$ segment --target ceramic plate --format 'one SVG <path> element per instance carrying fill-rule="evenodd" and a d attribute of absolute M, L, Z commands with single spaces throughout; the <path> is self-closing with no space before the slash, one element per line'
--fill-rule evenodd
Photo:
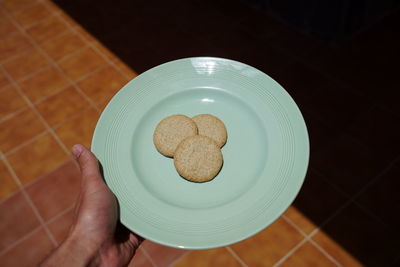
<path fill-rule="evenodd" d="M 105 180 L 116 196 L 120 204 L 121 222 L 134 232 L 152 241 L 173 247 L 189 249 L 204 249 L 225 246 L 246 239 L 267 227 L 285 211 L 294 199 L 301 187 L 306 173 L 309 156 L 309 144 L 306 126 L 298 107 L 285 90 L 275 81 L 264 73 L 246 64 L 222 58 L 200 57 L 182 59 L 162 64 L 143 73 L 131 81 L 116 94 L 104 110 L 97 124 L 91 148 L 103 166 Z M 181 178 L 174 168 L 173 161 L 157 152 L 152 139 L 154 130 L 159 121 L 172 114 L 182 114 L 191 116 L 207 113 L 217 116 L 225 123 L 228 133 L 228 141 L 222 149 L 224 164 L 222 170 L 212 181 L 204 183 L 194 183 Z"/>

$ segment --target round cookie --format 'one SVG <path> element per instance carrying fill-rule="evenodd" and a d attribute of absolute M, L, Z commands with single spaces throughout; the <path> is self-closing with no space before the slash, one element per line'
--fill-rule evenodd
<path fill-rule="evenodd" d="M 227 132 L 226 128 L 224 124 L 221 120 L 214 116 L 209 114 L 202 114 L 195 116 L 191 119 L 196 123 L 198 130 L 198 134 L 201 135 L 209 137 L 215 141 L 220 148 L 223 147 L 227 140 Z"/>
<path fill-rule="evenodd" d="M 184 178 L 190 181 L 197 182 L 205 182 L 213 179 L 219 172 L 223 163 L 223 157 L 220 149 L 212 139 L 208 137 L 200 135 L 195 135 L 184 139 L 178 146 L 175 152 L 174 159 L 174 165 L 178 173 Z"/>
<path fill-rule="evenodd" d="M 172 115 L 161 120 L 157 125 L 153 135 L 153 141 L 157 150 L 162 154 L 168 157 L 173 157 L 176 149 L 178 145 L 181 141 L 187 137 L 197 135 L 198 131 L 196 125 L 192 119 L 184 115 L 178 115 Z"/>

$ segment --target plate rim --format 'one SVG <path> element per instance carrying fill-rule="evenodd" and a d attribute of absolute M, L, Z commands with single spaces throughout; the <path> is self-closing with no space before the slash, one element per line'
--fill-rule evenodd
<path fill-rule="evenodd" d="M 113 100 L 124 88 L 129 86 L 136 79 L 140 77 L 142 78 L 156 69 L 161 69 L 170 64 L 175 64 L 182 61 L 193 60 L 205 60 L 230 62 L 231 63 L 243 65 L 249 68 L 256 70 L 261 74 L 269 78 L 278 85 L 283 92 L 290 101 L 295 111 L 296 115 L 301 121 L 297 120 L 296 123 L 300 123 L 303 130 L 303 140 L 306 151 L 302 151 L 305 155 L 303 166 L 303 173 L 295 175 L 302 178 L 297 178 L 299 183 L 298 187 L 296 187 L 296 192 L 292 194 L 290 199 L 286 198 L 287 205 L 283 210 L 279 212 L 281 214 L 274 218 L 263 227 L 252 232 L 253 233 L 243 238 L 232 239 L 232 241 L 213 246 L 204 246 L 194 247 L 177 245 L 170 242 L 147 236 L 145 238 L 158 243 L 176 248 L 193 249 L 208 249 L 221 247 L 235 243 L 255 235 L 270 225 L 280 217 L 290 206 L 300 191 L 304 182 L 307 172 L 309 163 L 310 151 L 309 134 L 308 136 L 307 126 L 303 116 L 297 104 L 288 92 L 284 88 L 284 87 L 271 77 L 262 71 L 245 63 L 229 59 L 217 57 L 188 57 L 166 62 L 150 69 L 135 77 L 120 89 L 108 103 L 101 114 L 95 128 L 93 135 L 91 147 L 95 155 L 98 153 L 98 147 L 96 143 L 99 133 L 99 125 L 101 124 L 103 116 L 107 111 Z M 142 235 L 141 231 L 133 230 L 136 234 Z M 120 221 L 124 221 L 122 217 Z"/>

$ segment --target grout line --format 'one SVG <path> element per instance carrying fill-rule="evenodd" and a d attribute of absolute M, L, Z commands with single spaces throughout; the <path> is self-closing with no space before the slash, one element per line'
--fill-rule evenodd
<path fill-rule="evenodd" d="M 23 76 L 16 79 L 12 77 L 12 79 L 16 81 L 17 83 L 25 81 L 39 73 L 47 69 L 51 68 L 51 65 L 46 65 L 44 66 L 39 68 L 28 74 Z M 18 55 L 18 56 L 26 54 L 33 52 L 34 49 L 32 49 L 27 51 L 22 54 Z M 6 64 L 2 63 L 0 64 L 2 64 L 5 71 L 6 71 L 4 65 Z M 11 75 L 10 76 L 11 78 Z"/>
<path fill-rule="evenodd" d="M 11 155 L 21 148 L 33 142 L 37 139 L 46 134 L 48 133 L 52 134 L 47 130 L 49 129 L 45 129 L 45 130 L 32 137 L 28 140 L 14 147 L 10 150 L 6 152 L 3 152 L 0 156 L 3 155 L 1 158 L 4 157 Z M 55 130 L 64 124 L 77 118 L 83 114 L 85 112 L 93 108 L 89 106 L 81 110 L 80 112 L 69 117 L 65 120 L 52 126 L 52 129 Z M 0 119 L 0 124 L 13 117 L 14 117 L 30 108 L 31 107 L 27 106 L 14 113 L 13 113 L 11 117 L 7 117 L 1 120 Z M 54 170 L 52 168 L 52 170 L 38 177 L 41 177 L 47 174 L 52 171 Z M 58 93 L 65 89 L 65 88 L 57 92 Z M 36 104 L 41 102 L 43 101 L 39 101 L 34 104 Z M 68 154 L 70 153 L 68 149 Z M 0 200 L 1 204 L 2 200 Z M 60 166 L 63 165 L 62 163 Z"/>
<path fill-rule="evenodd" d="M 0 205 L 5 202 L 9 199 L 13 197 L 14 196 L 19 193 L 19 187 L 18 189 L 5 197 L 0 200 Z M 4 162 L 3 164 L 5 165 Z"/>
<path fill-rule="evenodd" d="M 75 34 L 79 35 L 79 38 L 82 38 L 85 43 L 89 43 L 97 41 L 96 40 L 91 34 L 90 32 L 86 31 L 86 29 L 81 25 L 74 21 L 72 23 L 68 22 L 68 19 L 73 20 L 69 15 L 64 12 L 64 13 L 65 14 L 61 13 L 59 15 L 64 22 L 64 23 L 68 25 L 69 29 L 73 31 Z"/>
<path fill-rule="evenodd" d="M 359 197 L 371 184 L 373 184 L 388 172 L 389 172 L 392 167 L 399 161 L 400 161 L 400 156 L 398 156 L 387 165 L 376 177 L 372 179 L 360 189 L 357 193 L 353 194 L 347 202 L 346 202 L 324 221 L 321 223 L 319 227 L 322 228 L 341 212 L 351 204 L 356 201 L 354 200 Z M 311 236 L 315 235 L 317 231 L 314 230 L 310 235 Z"/>
<path fill-rule="evenodd" d="M 141 249 L 143 253 L 148 260 L 151 264 L 153 267 L 158 267 L 157 265 L 153 260 L 145 249 L 145 248 L 142 247 Z"/>
<path fill-rule="evenodd" d="M 249 267 L 248 266 L 237 254 L 231 247 L 228 246 L 224 248 L 241 264 L 241 266 L 245 267 Z"/>
<path fill-rule="evenodd" d="M 307 238 L 308 236 L 297 224 L 293 222 L 290 218 L 283 214 L 281 217 L 288 223 L 293 227 L 302 235 L 303 235 L 303 237 Z"/>
<path fill-rule="evenodd" d="M 357 201 L 356 198 L 360 195 L 366 190 L 370 187 L 370 185 L 376 182 L 377 182 L 378 178 L 376 177 L 372 183 L 367 183 L 364 190 L 364 188 L 361 189 L 363 192 L 359 193 L 361 194 L 355 193 L 359 195 L 352 200 L 352 203 L 359 207 L 361 209 L 371 217 L 378 221 L 387 227 L 391 227 L 372 211 L 367 208 Z M 349 199 L 352 199 L 352 196 L 333 183 L 322 173 L 318 170 L 314 168 L 310 168 L 326 182 L 331 186 L 337 191 L 342 194 Z M 379 176 L 379 175 L 380 174 L 376 175 Z"/>
<path fill-rule="evenodd" d="M 70 32 L 69 29 L 67 29 L 63 31 L 54 36 L 51 37 L 42 42 L 41 42 L 40 46 L 46 45 L 45 44 L 56 40 L 62 37 Z"/>
<path fill-rule="evenodd" d="M 10 39 L 16 36 L 13 36 L 21 33 L 18 30 L 17 28 L 17 30 L 10 33 L 7 33 L 7 35 L 0 37 L 0 40 L 4 41 L 5 40 Z M 0 60 L 0 62 L 7 61 L 8 59 L 7 57 L 6 59 Z M 0 14 L 1 16 L 1 12 Z"/>
<path fill-rule="evenodd" d="M 279 266 L 284 262 L 298 250 L 302 245 L 308 241 L 308 240 L 309 239 L 305 238 L 301 241 L 294 247 L 285 255 L 278 261 L 273 265 L 274 267 Z"/>
<path fill-rule="evenodd" d="M 7 160 L 3 153 L 0 152 L 1 159 L 3 163 L 9 172 L 12 178 L 17 185 L 20 190 L 23 186 L 21 182 L 17 176 L 12 174 L 15 173 L 12 168 L 12 167 Z M 5 202 L 5 201 L 20 192 L 17 190 L 5 198 L 1 199 L 0 202 L 1 203 Z"/>
<path fill-rule="evenodd" d="M 301 234 L 306 238 L 306 239 L 311 240 L 312 237 L 318 232 L 320 228 L 319 227 L 315 227 L 315 229 L 313 230 L 308 234 L 303 231 L 300 227 L 287 216 L 286 215 L 282 215 L 282 218 L 293 227 Z"/>
<path fill-rule="evenodd" d="M 341 264 L 331 255 L 324 249 L 315 241 L 311 239 L 307 240 L 315 247 L 330 260 L 336 265 L 340 267 L 344 266 Z"/>
<path fill-rule="evenodd" d="M 0 124 L 4 122 L 13 118 L 23 112 L 28 110 L 29 108 L 29 106 L 24 106 L 23 108 L 17 109 L 19 110 L 12 112 L 14 113 L 9 114 L 4 117 L 0 119 Z"/>
<path fill-rule="evenodd" d="M 6 11 L 3 13 L 13 13 L 11 14 L 15 15 L 24 11 L 40 2 L 41 2 L 43 1 L 33 0 L 27 5 L 24 5 L 24 7 L 18 10 L 13 12 L 7 10 L 3 10 Z M 3 6 L 2 9 L 4 9 Z"/>
<path fill-rule="evenodd" d="M 51 97 L 71 87 L 73 87 L 74 86 L 69 83 L 68 84 L 62 87 L 60 87 L 54 91 L 47 95 L 34 102 L 31 102 L 35 105 L 37 105 L 45 101 Z M 80 82 L 82 80 L 86 79 L 87 77 L 96 73 L 107 67 L 109 65 L 103 65 L 88 73 L 76 80 L 76 83 Z M 40 71 L 49 68 L 51 68 L 51 66 L 47 66 L 43 68 L 38 71 Z M 18 80 L 18 82 L 25 80 L 25 78 Z M 29 78 L 34 75 L 29 74 L 28 77 Z M 0 120 L 0 124 L 3 120 L 6 120 L 6 118 Z M 15 113 L 20 113 L 21 111 L 19 110 Z M 34 74 L 37 74 L 36 70 Z M 26 109 L 26 107 L 25 107 L 21 109 Z M 13 118 L 14 114 L 9 114 L 12 115 Z M 25 91 L 22 89 L 21 87 L 22 91 Z M 57 123 L 59 124 L 63 123 L 61 122 L 62 123 Z M 1 87 L 0 90 L 2 89 Z"/>
<path fill-rule="evenodd" d="M 35 106 L 41 103 L 58 94 L 66 90 L 72 86 L 70 84 L 66 84 L 68 85 L 59 88 L 47 95 L 32 103 L 35 105 Z"/>
<path fill-rule="evenodd" d="M 75 166 L 76 167 L 78 168 L 80 173 L 81 173 L 80 166 L 77 160 L 75 160 L 72 156 L 71 158 L 72 162 Z"/>
<path fill-rule="evenodd" d="M 292 226 L 297 230 L 311 243 L 316 247 L 329 259 L 337 265 L 340 266 L 342 265 L 331 255 L 325 250 L 317 244 L 316 243 L 312 238 L 319 230 L 319 227 L 316 227 L 311 233 L 307 234 L 303 231 L 300 228 L 297 224 L 293 222 L 290 218 L 285 215 L 282 215 L 283 218 Z"/>
<path fill-rule="evenodd" d="M 84 80 L 90 76 L 97 73 L 98 72 L 110 66 L 107 64 L 103 65 L 102 65 L 96 68 L 90 72 L 83 75 L 76 80 L 75 83 L 78 83 Z M 78 84 L 77 87 L 79 87 L 80 88 Z"/>
<path fill-rule="evenodd" d="M 23 195 L 25 199 L 28 203 L 41 225 L 44 229 L 49 238 L 55 247 L 59 244 L 58 243 L 55 238 L 51 232 L 48 228 L 38 210 L 35 205 L 26 192 L 24 187 L 17 175 L 14 171 L 12 167 L 6 158 L 5 157 L 3 162 L 4 162 L 11 175 L 17 183 L 19 185 L 21 194 Z"/>
<path fill-rule="evenodd" d="M 10 76 L 3 68 L 4 72 L 9 79 L 10 79 L 12 83 L 15 87 L 17 91 L 25 101 L 28 105 L 30 107 L 31 107 L 35 114 L 42 122 L 45 126 L 49 132 L 55 139 L 56 141 L 61 147 L 67 155 L 69 154 L 69 150 L 66 147 L 62 142 L 58 136 L 56 135 L 54 131 L 36 108 L 26 95 L 25 95 L 20 87 Z"/>
<path fill-rule="evenodd" d="M 322 228 L 318 227 L 317 228 L 313 230 L 309 235 L 308 233 L 308 238 L 311 239 L 312 239 L 312 237 L 316 235 L 316 234 L 322 230 L 320 229 Z"/>
<path fill-rule="evenodd" d="M 285 220 L 301 234 L 307 239 L 310 239 L 313 235 L 314 232 L 320 228 L 316 226 L 315 229 L 308 234 L 301 229 L 296 223 L 287 216 L 283 214 L 282 217 Z M 298 212 L 300 211 L 295 211 Z"/>
<path fill-rule="evenodd" d="M 51 169 L 43 174 L 40 175 L 35 179 L 24 185 L 25 188 L 29 187 L 33 185 L 41 180 L 48 175 L 56 171 L 67 164 L 72 160 L 70 159 L 67 160 L 56 166 Z"/>
<path fill-rule="evenodd" d="M 48 236 L 55 247 L 59 246 L 58 245 L 58 243 L 54 236 L 51 232 L 49 228 L 47 226 L 43 218 L 35 205 L 29 196 L 26 192 L 26 191 L 21 189 L 21 192 L 24 196 L 28 203 L 31 207 L 34 213 L 38 219 L 40 223 L 43 227 Z"/>
<path fill-rule="evenodd" d="M 21 148 L 32 143 L 38 139 L 39 138 L 43 136 L 48 133 L 47 129 L 45 129 L 45 130 L 34 136 L 30 139 L 22 143 L 21 143 L 14 147 L 10 150 L 4 153 L 4 156 L 8 156 L 11 155 Z"/>
<path fill-rule="evenodd" d="M 82 109 L 81 112 L 78 113 L 70 116 L 68 118 L 61 122 L 53 125 L 52 128 L 55 130 L 60 127 L 64 124 L 73 120 L 81 116 L 87 111 L 88 111 L 93 108 L 90 106 L 87 107 Z"/>
<path fill-rule="evenodd" d="M 90 105 L 95 108 L 99 113 L 101 111 L 100 110 L 96 105 L 77 85 L 73 80 L 68 77 L 60 67 L 37 43 L 32 37 L 27 34 L 25 30 L 20 27 L 10 16 L 8 13 L 7 15 L 10 19 L 15 25 L 28 39 L 31 43 L 42 55 L 46 57 L 51 64 L 57 69 L 66 80 L 70 82 L 75 89 L 82 95 L 84 99 L 88 101 Z M 57 141 L 67 153 L 68 154 L 69 152 L 59 138 L 47 123 L 41 115 L 37 112 L 42 120 L 46 123 L 45 124 L 49 129 L 49 130 Z M 31 105 L 33 106 L 31 102 L 27 99 Z"/>
<path fill-rule="evenodd" d="M 31 51 L 35 49 L 34 48 L 30 46 L 29 47 L 23 50 L 24 51 L 19 51 L 19 53 L 12 53 L 14 54 L 9 57 L 1 60 L 0 61 L 1 64 L 5 64 L 17 58 L 22 55 L 26 54 Z M 22 35 L 20 31 L 17 32 L 17 33 Z"/>
<path fill-rule="evenodd" d="M 54 36 L 47 39 L 43 42 L 42 42 L 40 46 L 42 46 L 47 43 L 55 40 L 62 37 L 63 36 L 70 32 L 70 30 L 68 29 Z M 30 50 L 34 50 L 34 48 L 28 48 L 27 50 L 21 51 L 21 52 L 3 60 L 0 60 L 0 63 L 6 63 L 13 60 L 21 55 L 28 53 Z M 19 31 L 16 31 L 16 33 L 23 34 Z M 7 38 L 9 38 L 8 36 Z"/>
<path fill-rule="evenodd" d="M 88 41 L 84 36 L 76 30 L 76 28 L 71 25 L 66 21 L 64 17 L 61 16 L 61 12 L 57 14 L 64 23 L 65 24 L 74 32 L 90 47 L 107 62 L 117 71 L 126 78 L 127 78 L 129 82 L 132 79 L 118 67 L 116 66 L 115 62 L 109 59 L 109 57 L 108 57 L 95 46 L 93 42 Z M 104 45 L 103 44 L 97 41 L 100 45 Z"/>
<path fill-rule="evenodd" d="M 14 180 L 19 188 L 19 189 L 23 188 L 21 187 L 26 188 L 30 186 L 31 186 L 42 179 L 49 174 L 53 172 L 70 162 L 70 160 L 68 160 L 51 169 L 45 173 L 39 176 L 34 180 L 24 185 L 19 181 L 19 179 L 16 180 L 14 176 L 12 176 Z M 10 173 L 12 172 L 12 167 L 8 162 L 9 166 L 8 166 L 5 161 L 6 159 L 5 155 L 0 152 L 0 160 L 2 160 L 4 165 L 5 165 Z M 4 198 L 0 200 L 0 204 L 1 204 L 6 201 L 6 200 L 19 193 L 21 191 L 17 190 Z M 79 167 L 76 161 L 74 160 L 73 163 L 77 166 L 75 167 Z"/>
<path fill-rule="evenodd" d="M 54 12 L 49 12 L 51 13 L 47 16 L 41 18 L 30 24 L 24 26 L 18 23 L 18 21 L 16 21 L 19 25 L 19 26 L 25 30 L 29 30 L 34 27 L 38 25 L 47 19 L 51 18 L 52 17 L 56 17 L 58 12 L 61 12 L 59 11 L 52 11 Z"/>
<path fill-rule="evenodd" d="M 110 65 L 105 64 L 107 65 L 103 65 L 98 67 L 92 71 L 88 73 L 83 75 L 74 82 L 78 83 L 83 80 L 92 75 L 104 69 Z"/>
<path fill-rule="evenodd" d="M 10 150 L 6 152 L 2 152 L 4 156 L 8 156 L 14 153 L 21 148 L 35 141 L 35 140 L 49 132 L 47 128 L 45 130 L 32 137 L 28 140 L 14 147 Z M 77 118 L 83 114 L 85 112 L 93 108 L 89 106 L 81 110 L 80 112 L 69 117 L 63 121 L 56 124 L 52 126 L 52 129 L 55 130 L 64 124 Z M 8 117 L 4 119 L 0 120 L 0 124 L 11 118 L 16 116 L 21 113 L 29 109 L 31 107 L 26 107 L 13 114 L 12 113 L 12 117 Z M 68 149 L 68 153 L 69 155 L 69 151 Z M 41 102 L 40 100 L 39 103 Z"/>
<path fill-rule="evenodd" d="M 190 253 L 191 253 L 191 251 L 187 251 L 181 255 L 176 259 L 169 264 L 168 263 L 168 267 L 172 267 L 176 264 L 186 256 Z"/>
<path fill-rule="evenodd" d="M 62 61 L 64 61 L 72 57 L 85 49 L 89 48 L 90 46 L 89 47 L 86 43 L 85 45 L 72 52 L 71 52 L 68 54 L 62 57 L 57 60 L 57 63 L 62 63 Z"/>
<path fill-rule="evenodd" d="M 329 184 L 331 186 L 338 192 L 342 194 L 344 196 L 348 198 L 351 198 L 351 195 L 346 192 L 340 188 L 340 187 L 335 184 L 324 174 L 317 169 L 313 167 L 310 167 L 309 169 L 314 172 L 320 177 L 322 178 L 322 180 Z"/>
<path fill-rule="evenodd" d="M 65 21 L 67 25 L 67 26 L 72 27 L 80 28 L 81 29 L 85 31 L 86 31 L 84 27 L 77 22 L 77 21 L 60 7 L 57 6 L 57 9 L 61 9 L 62 11 L 58 13 L 58 16 L 60 16 L 60 19 Z M 47 6 L 49 3 L 50 2 L 47 2 Z M 49 8 L 48 6 L 47 8 Z"/>
<path fill-rule="evenodd" d="M 27 239 L 40 230 L 42 226 L 39 226 L 37 227 L 22 237 L 17 240 L 13 242 L 7 247 L 0 252 L 0 257 L 5 254 L 10 250 L 17 246 L 17 245 L 21 243 L 25 240 Z"/>
<path fill-rule="evenodd" d="M 14 180 L 18 186 L 21 191 L 23 189 L 23 185 L 22 183 L 16 174 L 11 165 L 6 158 L 7 157 L 3 157 L 3 162 L 6 167 Z"/>
<path fill-rule="evenodd" d="M 67 80 L 71 82 L 72 85 L 76 85 L 74 81 L 67 76 L 65 74 L 63 70 L 58 66 L 56 61 L 48 55 L 46 51 L 43 50 L 40 46 L 32 37 L 27 34 L 25 30 L 18 25 L 12 18 L 10 18 L 11 22 L 15 23 L 14 24 L 21 32 L 31 43 L 32 46 L 45 57 L 46 57 L 53 67 L 54 67 L 61 72 L 61 73 Z M 62 22 L 65 22 L 63 18 L 60 18 L 64 21 Z M 68 31 L 67 29 L 63 34 Z M 44 6 L 49 9 L 47 6 L 47 5 Z M 60 36 L 57 36 L 53 38 L 56 38 Z M 68 57 L 69 53 L 66 57 Z M 78 35 L 80 36 L 79 32 Z M 69 27 L 70 29 L 72 28 L 70 27 Z M 77 51 L 72 52 L 73 53 Z M 79 48 L 82 49 L 84 48 Z"/>
<path fill-rule="evenodd" d="M 92 45 L 90 45 L 93 49 L 109 63 L 112 67 L 124 77 L 126 78 L 128 82 L 133 79 L 128 74 L 124 72 L 116 65 L 114 61 L 111 60 L 100 51 L 96 46 Z M 101 42 L 100 44 L 102 45 Z"/>
<path fill-rule="evenodd" d="M 59 213 L 48 220 L 47 219 L 46 225 L 48 225 L 64 215 L 75 208 L 75 202 L 74 204 L 60 212 Z"/>
<path fill-rule="evenodd" d="M 352 203 L 356 205 L 356 206 L 362 210 L 371 217 L 378 221 L 383 225 L 389 228 L 393 228 L 390 226 L 377 215 L 372 211 L 360 203 L 356 200 L 355 199 Z"/>
<path fill-rule="evenodd" d="M 336 185 L 337 184 L 332 183 L 330 179 L 329 179 L 322 173 L 318 170 L 312 167 L 310 167 L 310 169 L 323 179 L 323 180 L 331 186 L 339 193 L 340 193 L 347 198 L 350 199 L 352 198 L 351 195 L 346 192 Z M 372 211 L 365 207 L 361 204 L 355 200 L 353 200 L 352 203 L 354 203 L 356 205 L 366 213 L 370 216 L 374 218 L 376 220 L 380 222 L 384 225 L 388 227 L 389 227 L 383 220 Z"/>
<path fill-rule="evenodd" d="M 75 88 L 78 92 L 95 110 L 99 113 L 101 112 L 99 108 L 97 107 L 96 103 L 87 96 L 76 84 Z"/>

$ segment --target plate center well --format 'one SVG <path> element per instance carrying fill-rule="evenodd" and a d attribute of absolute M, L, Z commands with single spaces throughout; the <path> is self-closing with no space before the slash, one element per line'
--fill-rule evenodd
<path fill-rule="evenodd" d="M 218 88 L 191 88 L 184 91 L 172 94 L 156 104 L 144 115 L 135 130 L 132 141 L 131 154 L 132 163 L 137 177 L 150 194 L 164 202 L 174 206 L 191 209 L 196 208 L 212 208 L 228 203 L 238 198 L 251 188 L 262 172 L 268 159 L 268 134 L 265 126 L 254 110 L 237 96 Z M 225 123 L 228 134 L 228 141 L 222 149 L 224 164 L 219 174 L 211 181 L 204 183 L 192 183 L 179 176 L 174 167 L 173 159 L 165 157 L 158 152 L 153 143 L 153 133 L 156 126 L 163 118 L 175 114 L 181 114 L 191 117 L 203 113 L 208 113 L 218 117 Z"/>

